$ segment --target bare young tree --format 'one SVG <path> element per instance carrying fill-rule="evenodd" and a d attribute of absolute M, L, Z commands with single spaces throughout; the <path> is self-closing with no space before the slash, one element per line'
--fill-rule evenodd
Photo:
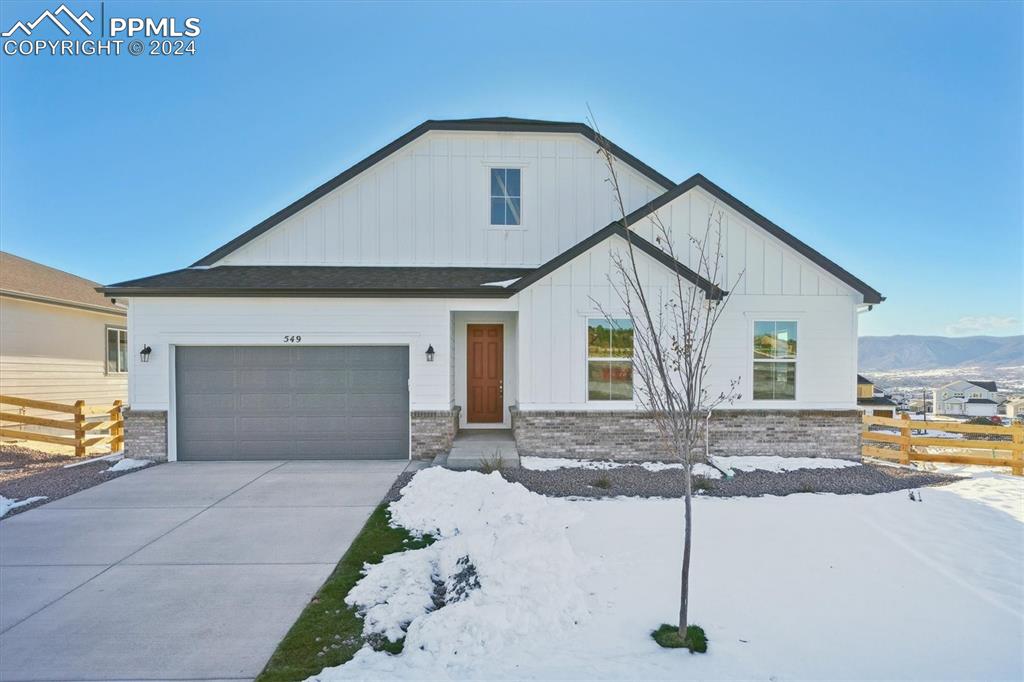
<path fill-rule="evenodd" d="M 652 285 L 647 268 L 640 265 L 637 242 L 627 211 L 614 154 L 590 113 L 590 122 L 597 134 L 599 151 L 605 163 L 616 209 L 628 246 L 624 253 L 613 253 L 610 281 L 624 312 L 633 325 L 634 396 L 641 407 L 650 412 L 669 455 L 683 463 L 684 503 L 684 532 L 680 585 L 681 591 L 677 633 L 681 646 L 692 646 L 688 638 L 689 575 L 691 559 L 693 514 L 692 510 L 693 464 L 705 460 L 701 446 L 713 409 L 738 399 L 738 378 L 730 379 L 727 385 L 713 390 L 708 380 L 713 333 L 728 300 L 728 290 L 721 285 L 725 274 L 721 212 L 712 207 L 702 234 L 686 232 L 686 256 L 677 253 L 675 232 L 654 212 L 636 220 L 649 222 L 654 243 L 673 259 L 669 278 Z M 613 315 L 597 302 L 601 314 L 614 326 Z M 731 288 L 742 278 L 742 271 Z"/>

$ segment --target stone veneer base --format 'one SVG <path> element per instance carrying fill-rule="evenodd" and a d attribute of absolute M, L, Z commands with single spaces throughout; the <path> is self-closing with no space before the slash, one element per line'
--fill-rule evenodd
<path fill-rule="evenodd" d="M 413 459 L 432 459 L 436 456 L 450 451 L 455 435 L 458 430 L 460 407 L 455 405 L 451 410 L 431 411 L 414 411 L 410 412 L 411 436 L 411 453 Z"/>
<path fill-rule="evenodd" d="M 167 438 L 167 412 L 155 410 L 136 410 L 127 407 L 124 411 L 125 445 L 125 456 L 129 458 L 144 459 L 159 461 L 166 461 L 168 457 Z"/>
<path fill-rule="evenodd" d="M 717 456 L 764 455 L 838 458 L 856 460 L 860 458 L 860 412 L 856 410 L 717 410 L 712 416 L 710 427 L 710 453 Z M 624 461 L 665 460 L 671 455 L 648 411 L 522 411 L 512 408 L 513 433 L 520 455 L 604 459 Z"/>

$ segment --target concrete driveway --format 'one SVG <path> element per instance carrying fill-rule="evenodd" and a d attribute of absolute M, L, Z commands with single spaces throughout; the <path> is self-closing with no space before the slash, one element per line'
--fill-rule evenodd
<path fill-rule="evenodd" d="M 294 462 L 172 462 L 128 475 L 0 522 L 0 680 L 177 680 L 250 679 L 255 676 L 407 463 L 400 461 Z"/>

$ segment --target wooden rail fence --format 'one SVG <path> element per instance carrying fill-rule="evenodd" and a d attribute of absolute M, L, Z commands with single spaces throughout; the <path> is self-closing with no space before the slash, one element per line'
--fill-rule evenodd
<path fill-rule="evenodd" d="M 967 424 L 956 422 L 911 420 L 905 413 L 901 419 L 863 415 L 862 455 L 898 461 L 906 465 L 911 461 L 923 461 L 1010 467 L 1013 475 L 1024 476 L 1024 426 L 1018 424 L 1008 427 L 993 425 Z M 954 438 L 914 435 L 914 430 L 939 431 L 967 436 L 962 438 Z M 894 429 L 899 433 L 868 430 L 872 426 Z M 993 436 L 1004 436 L 1004 439 L 971 438 L 972 435 Z M 927 452 L 927 448 L 943 448 L 942 452 Z"/>
<path fill-rule="evenodd" d="M 9 427 L 5 424 L 0 430 L 0 437 L 51 443 L 73 447 L 77 456 L 84 456 L 88 447 L 109 443 L 112 453 L 122 449 L 124 442 L 124 421 L 121 400 L 116 400 L 110 405 L 87 405 L 83 399 L 69 404 L 0 395 L 0 405 L 28 408 L 71 415 L 70 419 L 57 419 L 32 416 L 5 409 L 0 412 L 0 422 L 12 422 L 16 424 L 39 426 L 72 432 L 71 436 L 61 436 Z M 105 431 L 106 435 L 96 433 Z"/>

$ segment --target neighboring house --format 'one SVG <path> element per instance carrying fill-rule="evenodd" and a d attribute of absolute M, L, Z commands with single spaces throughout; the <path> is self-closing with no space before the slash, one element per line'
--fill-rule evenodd
<path fill-rule="evenodd" d="M 857 378 L 857 404 L 866 415 L 885 417 L 893 417 L 898 404 L 875 387 L 872 381 L 858 373 Z"/>
<path fill-rule="evenodd" d="M 933 390 L 933 413 L 939 415 L 990 416 L 996 416 L 998 407 L 1003 401 L 999 395 L 996 381 L 980 381 L 956 380 Z"/>
<path fill-rule="evenodd" d="M 0 394 L 53 402 L 72 403 L 77 400 L 108 404 L 117 399 L 126 400 L 128 363 L 126 311 L 124 304 L 116 304 L 96 291 L 98 283 L 4 252 L 0 252 Z M 4 411 L 18 410 L 33 416 L 68 418 L 66 414 L 52 414 L 34 409 L 3 406 Z M 4 423 L 4 428 L 38 428 Z"/>
<path fill-rule="evenodd" d="M 135 348 L 152 347 L 148 364 L 131 352 L 128 451 L 139 456 L 190 459 L 429 457 L 447 450 L 457 429 L 511 428 L 521 454 L 649 458 L 663 451 L 657 430 L 635 401 L 631 327 L 609 282 L 614 256 L 627 246 L 593 131 L 583 124 L 497 118 L 425 122 L 185 269 L 107 286 L 105 294 L 130 301 L 130 332 Z M 721 293 L 692 275 L 687 234 L 704 232 L 710 215 L 722 218 L 725 278 L 731 296 L 715 334 L 711 381 L 716 391 L 737 377 L 742 397 L 711 420 L 713 452 L 858 457 L 859 418 L 856 385 L 858 314 L 884 299 L 872 288 L 699 174 L 679 184 L 612 144 L 640 263 L 655 294 L 672 285 L 671 268 L 679 268 L 713 302 Z M 673 232 L 684 261 L 678 264 L 657 245 L 648 216 L 656 213 Z M 601 307 L 617 319 L 614 328 L 605 321 Z"/>
<path fill-rule="evenodd" d="M 1024 417 L 1024 398 L 1014 398 L 1005 403 L 1006 416 L 1011 419 L 1015 419 Z"/>

